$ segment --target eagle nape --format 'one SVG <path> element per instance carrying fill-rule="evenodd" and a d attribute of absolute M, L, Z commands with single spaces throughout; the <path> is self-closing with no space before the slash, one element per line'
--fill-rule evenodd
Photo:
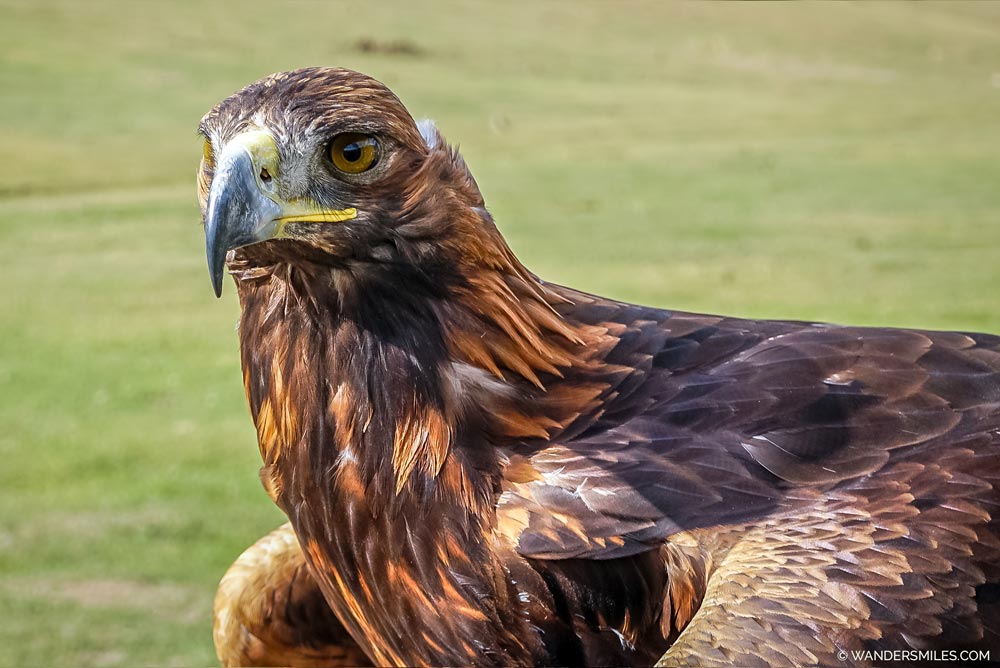
<path fill-rule="evenodd" d="M 1000 652 L 1000 338 L 991 334 L 855 327 L 698 314 L 623 303 L 543 281 L 522 265 L 500 234 L 466 163 L 429 122 L 417 123 L 392 91 L 368 76 L 345 69 L 310 68 L 266 76 L 218 103 L 201 121 L 205 149 L 198 180 L 211 277 L 218 295 L 227 265 L 240 300 L 239 338 L 245 389 L 263 463 L 260 480 L 289 523 L 249 548 L 225 577 L 216 600 L 216 651 L 226 664 L 336 665 L 363 660 L 378 665 L 451 665 L 868 666 L 885 660 L 878 652 Z M 896 666 L 927 656 L 908 653 Z"/>

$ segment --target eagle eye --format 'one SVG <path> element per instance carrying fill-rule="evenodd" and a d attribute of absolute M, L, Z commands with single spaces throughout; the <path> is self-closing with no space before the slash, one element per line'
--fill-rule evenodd
<path fill-rule="evenodd" d="M 332 162 L 339 171 L 348 174 L 358 174 L 373 168 L 378 162 L 381 147 L 375 137 L 360 133 L 344 133 L 334 137 L 329 146 L 329 155 Z"/>

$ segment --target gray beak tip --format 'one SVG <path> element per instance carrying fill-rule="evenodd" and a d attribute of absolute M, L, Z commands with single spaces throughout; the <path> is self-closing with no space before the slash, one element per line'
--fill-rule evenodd
<path fill-rule="evenodd" d="M 226 252 L 223 247 L 217 244 L 217 240 L 211 235 L 208 235 L 207 252 L 208 267 L 212 286 L 217 298 L 221 297 L 222 289 L 226 266 Z"/>

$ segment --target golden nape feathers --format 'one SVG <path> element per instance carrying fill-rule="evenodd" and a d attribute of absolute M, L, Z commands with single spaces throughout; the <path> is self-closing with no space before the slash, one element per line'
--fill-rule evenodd
<path fill-rule="evenodd" d="M 227 265 L 243 307 L 239 333 L 245 386 L 263 458 L 262 481 L 291 522 L 247 551 L 224 578 L 216 603 L 216 642 L 226 665 L 341 665 L 365 660 L 380 665 L 870 665 L 875 652 L 1000 650 L 1000 338 L 990 335 L 847 327 L 698 315 L 620 303 L 543 282 L 522 266 L 502 239 L 464 162 L 430 124 L 417 124 L 390 90 L 366 76 L 342 69 L 308 69 L 268 76 L 219 103 L 201 122 L 206 148 L 198 180 L 211 272 L 218 290 Z"/>

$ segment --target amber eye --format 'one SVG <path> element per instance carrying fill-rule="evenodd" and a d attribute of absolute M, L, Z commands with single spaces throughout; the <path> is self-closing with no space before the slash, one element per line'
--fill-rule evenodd
<path fill-rule="evenodd" d="M 203 145 L 203 158 L 205 167 L 210 170 L 214 168 L 214 152 L 210 140 L 205 139 Z"/>
<path fill-rule="evenodd" d="M 369 135 L 358 133 L 345 133 L 336 136 L 332 141 L 329 148 L 330 158 L 336 168 L 341 171 L 348 174 L 358 174 L 368 170 L 375 166 L 379 158 L 379 145 L 376 139 Z"/>

